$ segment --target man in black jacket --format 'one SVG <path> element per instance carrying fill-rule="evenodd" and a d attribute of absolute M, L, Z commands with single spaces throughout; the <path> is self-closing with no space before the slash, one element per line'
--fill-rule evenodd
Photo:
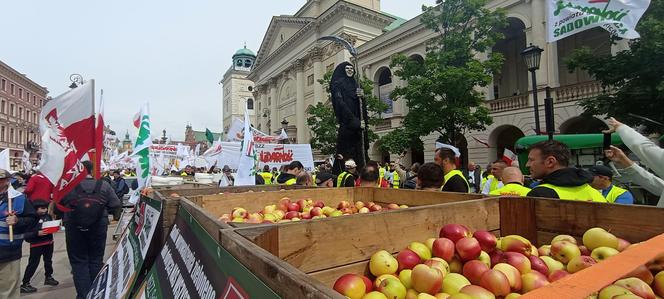
<path fill-rule="evenodd" d="M 118 170 L 114 170 L 116 171 L 113 171 L 113 181 L 115 184 L 115 192 L 117 197 L 121 200 L 122 200 L 123 196 L 129 192 L 129 187 L 124 179 Z"/>
<path fill-rule="evenodd" d="M 31 231 L 24 234 L 26 240 L 30 245 L 30 251 L 29 260 L 23 278 L 21 288 L 21 293 L 33 293 L 37 291 L 30 283 L 31 279 L 40 263 L 40 259 L 43 257 L 45 273 L 44 285 L 56 286 L 60 283 L 52 277 L 53 272 L 52 259 L 54 248 L 53 234 L 45 232 L 42 227 L 43 223 L 49 221 L 53 220 L 48 213 L 49 201 L 42 199 L 35 199 L 31 202 L 35 209 L 40 222 Z"/>
<path fill-rule="evenodd" d="M 11 174 L 6 170 L 0 168 L 0 278 L 0 298 L 19 298 L 20 276 L 20 261 L 22 253 L 22 243 L 25 231 L 33 227 L 37 220 L 33 206 L 29 203 L 24 195 L 10 187 Z M 10 226 L 13 230 L 13 241 L 10 237 Z M 9 206 L 9 197 L 12 202 L 11 209 Z"/>
<path fill-rule="evenodd" d="M 107 234 L 108 220 L 108 212 L 122 206 L 112 186 L 103 180 L 97 181 L 89 174 L 75 189 L 63 198 L 62 203 L 73 210 L 65 213 L 64 219 L 68 257 L 71 265 L 74 283 L 77 293 L 77 299 L 85 298 L 95 277 L 102 267 Z M 93 225 L 81 225 L 81 217 L 76 210 L 75 203 L 85 198 L 89 198 L 93 196 L 97 197 L 104 205 L 100 216 Z M 83 164 L 88 174 L 92 173 L 92 163 L 84 160 Z"/>

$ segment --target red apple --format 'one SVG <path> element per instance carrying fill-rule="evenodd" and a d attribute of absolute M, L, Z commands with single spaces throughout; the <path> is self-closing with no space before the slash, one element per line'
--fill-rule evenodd
<path fill-rule="evenodd" d="M 575 273 L 596 264 L 597 263 L 592 257 L 588 256 L 577 256 L 570 260 L 567 265 L 566 270 L 571 274 Z"/>
<path fill-rule="evenodd" d="M 284 219 L 290 219 L 288 220 L 295 218 L 299 218 L 299 212 L 295 211 L 290 211 L 285 214 Z"/>
<path fill-rule="evenodd" d="M 472 237 L 466 237 L 458 240 L 455 245 L 456 250 L 459 255 L 460 259 L 465 262 L 466 261 L 473 260 L 478 258 L 482 250 L 478 241 L 478 240 Z"/>
<path fill-rule="evenodd" d="M 441 291 L 443 280 L 443 273 L 439 269 L 422 264 L 419 264 L 414 267 L 411 273 L 411 277 L 412 285 L 413 289 L 421 293 L 427 293 L 432 295 L 437 293 Z"/>
<path fill-rule="evenodd" d="M 313 207 L 323 208 L 325 206 L 324 202 L 323 202 L 319 200 L 320 201 L 316 201 L 313 205 Z"/>
<path fill-rule="evenodd" d="M 443 259 L 448 262 L 452 261 L 455 251 L 455 246 L 454 242 L 449 239 L 445 238 L 438 238 L 433 241 L 431 249 L 432 251 L 432 256 L 439 257 Z"/>
<path fill-rule="evenodd" d="M 370 205 L 369 209 L 371 212 L 375 212 L 380 211 L 382 210 L 382 206 L 378 205 L 379 204 L 375 204 L 371 206 Z"/>
<path fill-rule="evenodd" d="M 492 267 L 499 263 L 503 262 L 504 256 L 504 252 L 498 249 L 497 249 L 491 253 L 489 253 L 491 264 Z"/>
<path fill-rule="evenodd" d="M 647 267 L 646 265 L 641 265 L 631 272 L 624 276 L 622 277 L 624 278 L 635 277 L 640 279 L 645 282 L 649 285 L 653 285 L 652 284 L 654 280 L 654 277 L 652 273 Z"/>
<path fill-rule="evenodd" d="M 307 207 L 312 207 L 313 205 L 313 203 L 311 199 L 301 199 L 297 201 L 298 205 L 303 209 Z"/>
<path fill-rule="evenodd" d="M 362 278 L 365 284 L 366 288 L 366 293 L 373 291 L 373 282 L 367 276 L 361 275 L 360 277 Z"/>
<path fill-rule="evenodd" d="M 592 252 L 586 247 L 587 246 L 582 245 L 580 247 L 579 245 L 579 250 L 581 254 L 581 255 L 590 256 Z"/>
<path fill-rule="evenodd" d="M 339 210 L 344 214 L 353 214 L 353 210 L 350 208 L 343 208 Z"/>
<path fill-rule="evenodd" d="M 300 214 L 302 220 L 303 219 L 310 219 L 312 218 L 312 214 L 311 216 L 310 212 L 305 212 Z"/>
<path fill-rule="evenodd" d="M 490 269 L 488 266 L 482 262 L 478 260 L 471 260 L 464 264 L 462 269 L 462 273 L 471 283 L 475 285 L 479 285 L 482 274 Z"/>
<path fill-rule="evenodd" d="M 473 233 L 473 237 L 477 239 L 483 251 L 490 253 L 494 251 L 496 249 L 497 239 L 494 234 L 491 233 L 485 230 L 478 230 Z"/>
<path fill-rule="evenodd" d="M 548 276 L 548 279 L 550 282 L 554 282 L 560 279 L 569 275 L 570 275 L 570 273 L 564 270 L 555 270 Z"/>
<path fill-rule="evenodd" d="M 359 275 L 353 274 L 345 274 L 336 280 L 333 289 L 341 294 L 353 299 L 361 299 L 365 295 L 366 291 L 366 286 L 364 281 Z"/>
<path fill-rule="evenodd" d="M 482 276 L 480 280 L 480 286 L 488 290 L 492 293 L 497 296 L 505 296 L 510 293 L 511 288 L 508 279 L 501 271 L 490 269 L 485 272 Z"/>
<path fill-rule="evenodd" d="M 315 206 L 317 207 L 312 208 L 310 212 L 311 215 L 314 216 L 319 216 L 323 215 L 323 212 L 321 207 L 319 207 Z"/>
<path fill-rule="evenodd" d="M 278 208 L 283 211 L 286 212 L 288 211 L 288 206 L 291 202 L 289 198 L 288 197 L 284 197 L 279 201 Z"/>
<path fill-rule="evenodd" d="M 655 294 L 652 288 L 647 284 L 643 281 L 637 278 L 631 277 L 632 278 L 627 278 L 616 281 L 614 284 L 622 287 L 627 289 L 636 295 L 642 298 L 647 299 L 656 299 Z"/>
<path fill-rule="evenodd" d="M 392 203 L 390 204 L 388 204 L 387 207 L 388 210 L 400 209 L 399 205 Z"/>
<path fill-rule="evenodd" d="M 513 266 L 522 274 L 527 273 L 531 271 L 531 264 L 529 258 L 524 255 L 520 253 L 516 252 L 505 252 L 503 257 L 503 261 Z"/>
<path fill-rule="evenodd" d="M 494 294 L 492 293 L 488 290 L 479 286 L 475 285 L 466 285 L 460 289 L 459 294 L 465 294 L 470 296 L 471 298 L 476 299 L 484 299 L 495 298 Z"/>
<path fill-rule="evenodd" d="M 449 263 L 451 273 L 457 273 L 461 274 L 462 272 L 463 263 L 462 262 L 458 256 L 459 255 L 455 255 Z"/>
<path fill-rule="evenodd" d="M 510 286 L 512 292 L 517 292 L 521 290 L 522 286 L 521 273 L 513 266 L 509 264 L 505 263 L 501 263 L 494 266 L 493 269 L 502 272 L 507 278 L 509 282 Z"/>
<path fill-rule="evenodd" d="M 337 209 L 339 209 L 340 210 L 344 208 L 350 208 L 351 206 L 351 204 L 347 201 L 342 201 L 338 203 Z"/>
<path fill-rule="evenodd" d="M 418 254 L 413 251 L 409 249 L 402 249 L 397 256 L 397 260 L 399 265 L 397 272 L 399 272 L 404 269 L 413 269 L 416 265 L 421 263 L 422 261 Z"/>
<path fill-rule="evenodd" d="M 443 238 L 447 238 L 456 243 L 459 239 L 472 236 L 469 228 L 463 225 L 459 224 L 446 224 L 440 229 L 439 237 Z"/>
<path fill-rule="evenodd" d="M 300 212 L 301 210 L 301 206 L 299 204 L 295 203 L 290 203 L 289 205 L 288 203 L 288 208 L 287 208 L 289 212 L 293 211 Z"/>
<path fill-rule="evenodd" d="M 548 275 L 549 271 L 548 267 L 544 261 L 539 257 L 538 256 L 530 255 L 528 257 L 530 261 L 531 265 L 531 269 L 539 272 L 545 275 Z"/>
<path fill-rule="evenodd" d="M 450 267 L 448 263 L 444 260 L 440 258 L 435 257 L 425 261 L 423 264 L 428 265 L 426 266 L 434 267 L 439 269 L 443 275 L 443 277 L 450 273 Z"/>
<path fill-rule="evenodd" d="M 367 202 L 365 206 L 368 208 L 372 208 L 370 207 L 376 204 L 373 202 L 368 202 L 368 204 Z"/>
<path fill-rule="evenodd" d="M 617 250 L 621 252 L 628 248 L 631 244 L 630 242 L 624 239 L 620 238 L 618 238 L 618 246 Z"/>

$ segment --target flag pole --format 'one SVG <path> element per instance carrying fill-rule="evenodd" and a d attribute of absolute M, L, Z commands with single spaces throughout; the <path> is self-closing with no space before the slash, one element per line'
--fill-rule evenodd
<path fill-rule="evenodd" d="M 9 194 L 8 199 L 8 213 L 10 216 L 12 212 L 13 202 L 11 194 Z M 9 241 L 12 242 L 14 241 L 13 226 L 14 225 L 9 225 Z"/>
<path fill-rule="evenodd" d="M 92 109 L 91 114 L 93 117 L 94 124 L 93 135 L 93 139 L 96 145 L 96 128 L 97 122 L 95 99 L 95 80 L 93 79 L 89 79 L 90 83 L 92 87 Z M 97 150 L 95 146 L 94 150 L 93 161 L 93 174 L 89 174 L 95 176 L 95 179 L 99 179 L 96 176 L 97 170 L 99 166 L 98 164 L 97 166 Z"/>

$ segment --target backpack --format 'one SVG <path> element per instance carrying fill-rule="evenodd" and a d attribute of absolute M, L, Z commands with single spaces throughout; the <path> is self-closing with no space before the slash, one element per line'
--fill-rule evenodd
<path fill-rule="evenodd" d="M 87 192 L 81 188 L 80 184 L 75 187 L 76 194 L 77 194 L 76 198 L 70 201 L 69 205 L 72 210 L 70 213 L 69 221 L 80 229 L 87 229 L 92 227 L 102 219 L 106 204 L 106 202 L 102 197 L 100 191 L 104 180 L 97 180 L 93 192 Z"/>

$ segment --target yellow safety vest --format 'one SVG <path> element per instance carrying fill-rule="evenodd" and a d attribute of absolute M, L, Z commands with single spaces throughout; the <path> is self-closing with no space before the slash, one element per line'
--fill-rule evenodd
<path fill-rule="evenodd" d="M 494 177 L 493 175 L 489 174 L 489 175 L 481 180 L 480 191 L 483 190 L 486 183 L 489 179 L 493 179 Z"/>
<path fill-rule="evenodd" d="M 336 186 L 340 188 L 341 187 L 345 187 L 345 182 L 348 177 L 352 175 L 352 174 L 345 171 L 344 170 L 337 178 L 337 184 Z"/>
<path fill-rule="evenodd" d="M 282 185 L 295 185 L 296 183 L 296 178 L 292 178 L 288 180 Z"/>
<path fill-rule="evenodd" d="M 498 184 L 502 181 L 500 181 L 494 177 L 491 180 L 489 192 L 491 192 L 499 189 L 498 186 Z"/>
<path fill-rule="evenodd" d="M 269 172 L 261 172 L 260 174 L 263 178 L 265 182 L 265 184 L 272 184 L 272 179 L 273 175 Z"/>
<path fill-rule="evenodd" d="M 626 192 L 627 192 L 627 190 L 613 185 L 611 190 L 609 192 L 606 197 L 606 200 L 610 203 L 615 203 L 615 202 L 617 198 L 618 197 Z"/>
<path fill-rule="evenodd" d="M 607 203 L 607 201 L 598 190 L 592 188 L 589 184 L 585 184 L 580 186 L 557 186 L 549 184 L 541 184 L 535 188 L 548 188 L 553 190 L 558 194 L 559 199 L 564 200 L 587 201 Z"/>
<path fill-rule="evenodd" d="M 511 196 L 527 196 L 527 195 L 531 190 L 531 189 L 517 183 L 508 183 L 501 188 L 494 190 L 489 193 L 490 195 Z"/>
<path fill-rule="evenodd" d="M 445 185 L 453 176 L 457 175 L 461 177 L 464 181 L 466 184 L 468 188 L 468 192 L 470 192 L 470 189 L 469 184 L 467 180 L 461 171 L 455 169 L 455 170 L 450 171 L 449 173 L 444 176 L 444 182 L 440 189 L 442 191 L 445 186 Z"/>
<path fill-rule="evenodd" d="M 382 167 L 379 167 L 379 175 L 381 179 L 383 179 L 385 174 L 386 169 Z"/>
<path fill-rule="evenodd" d="M 392 188 L 397 189 L 399 189 L 400 183 L 400 179 L 398 174 L 397 171 L 394 171 L 393 174 L 393 179 Z"/>

